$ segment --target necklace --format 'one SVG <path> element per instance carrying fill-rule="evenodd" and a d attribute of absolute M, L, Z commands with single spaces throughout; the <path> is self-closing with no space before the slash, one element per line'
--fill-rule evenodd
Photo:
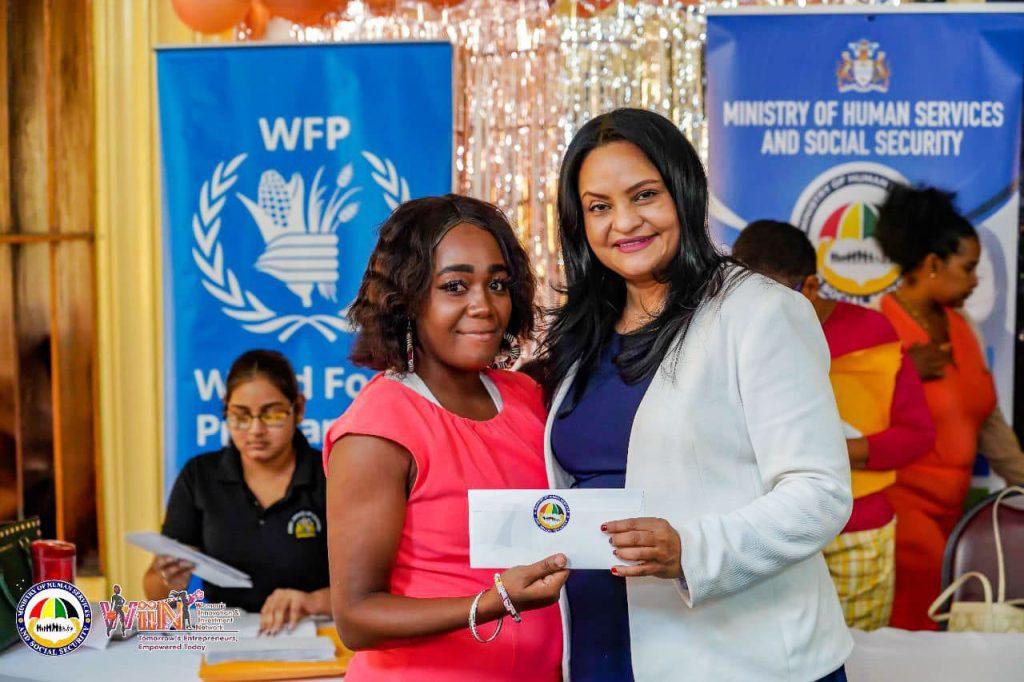
<path fill-rule="evenodd" d="M 658 318 L 664 310 L 665 305 L 665 301 L 661 301 L 657 307 L 653 310 L 649 310 L 642 308 L 638 311 L 633 311 L 628 314 L 624 314 L 614 326 L 615 331 L 620 334 L 625 335 L 635 332 Z"/>
<path fill-rule="evenodd" d="M 931 341 L 935 341 L 934 327 L 933 323 L 928 320 L 923 313 L 910 304 L 898 291 L 893 291 L 893 296 L 904 310 L 923 328 Z"/>

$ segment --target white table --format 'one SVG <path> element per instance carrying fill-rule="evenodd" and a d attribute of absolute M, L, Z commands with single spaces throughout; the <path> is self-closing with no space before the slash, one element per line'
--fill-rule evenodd
<path fill-rule="evenodd" d="M 49 682 L 90 681 L 103 682 L 174 682 L 200 679 L 198 675 L 203 653 L 195 651 L 139 650 L 139 637 L 133 637 L 126 640 L 112 640 L 102 649 L 106 637 L 101 624 L 95 623 L 88 636 L 87 642 L 72 653 L 61 656 L 48 656 L 37 653 L 19 641 L 0 655 L 0 682 L 45 681 Z M 244 614 L 235 626 L 242 629 L 258 624 L 258 614 Z M 338 682 L 342 677 L 316 678 L 323 681 Z"/>
<path fill-rule="evenodd" d="M 198 672 L 202 655 L 196 652 L 138 651 L 136 640 L 111 642 L 105 650 L 91 649 L 84 646 L 69 654 L 62 656 L 45 656 L 37 653 L 18 642 L 0 656 L 0 680 L 44 680 L 53 682 L 74 680 L 114 682 L 132 680 L 140 682 L 167 682 L 198 679 Z"/>
<path fill-rule="evenodd" d="M 853 631 L 856 647 L 846 667 L 850 682 L 1007 682 L 1024 679 L 1024 634 L 997 634 L 913 632 L 886 628 L 872 632 Z M 61 682 L 75 681 L 118 682 L 122 680 L 136 680 L 140 682 L 174 682 L 197 679 L 201 655 L 191 652 L 139 651 L 135 640 L 113 642 L 104 650 L 83 648 L 63 657 L 44 657 L 19 643 L 0 656 L 0 681 L 27 680 Z"/>
<path fill-rule="evenodd" d="M 849 682 L 1015 682 L 1024 679 L 1024 634 L 961 633 L 909 631 L 892 628 L 885 628 L 870 632 L 851 630 L 855 643 L 854 651 L 846 666 Z"/>

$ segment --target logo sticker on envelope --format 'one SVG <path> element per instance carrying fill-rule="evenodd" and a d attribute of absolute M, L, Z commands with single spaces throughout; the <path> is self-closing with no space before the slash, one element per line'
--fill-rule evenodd
<path fill-rule="evenodd" d="M 470 490 L 468 494 L 469 511 L 470 558 L 471 568 L 503 568 L 532 563 L 556 553 L 567 554 L 570 569 L 608 569 L 623 562 L 614 557 L 607 533 L 601 532 L 601 525 L 605 522 L 643 516 L 643 491 L 636 489 L 574 489 L 542 490 Z"/>
<path fill-rule="evenodd" d="M 563 529 L 569 521 L 570 515 L 569 507 L 563 498 L 557 495 L 544 495 L 536 504 L 534 508 L 534 518 L 538 526 L 548 532 L 557 532 Z"/>

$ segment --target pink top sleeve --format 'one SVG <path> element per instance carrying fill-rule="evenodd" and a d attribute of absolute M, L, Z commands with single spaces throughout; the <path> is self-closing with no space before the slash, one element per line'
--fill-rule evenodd
<path fill-rule="evenodd" d="M 323 449 L 323 465 L 326 474 L 331 450 L 336 442 L 347 435 L 360 435 L 377 437 L 394 442 L 412 455 L 422 474 L 428 464 L 419 457 L 425 448 L 423 436 L 432 430 L 433 425 L 426 422 L 423 411 L 416 409 L 414 402 L 410 400 L 409 390 L 379 373 L 364 388 L 342 416 L 332 424 L 325 435 Z"/>
<path fill-rule="evenodd" d="M 905 353 L 896 378 L 889 428 L 875 434 L 867 436 L 869 453 L 865 468 L 869 470 L 889 470 L 901 468 L 931 450 L 934 444 L 936 432 L 925 397 L 922 383 L 909 357 Z"/>

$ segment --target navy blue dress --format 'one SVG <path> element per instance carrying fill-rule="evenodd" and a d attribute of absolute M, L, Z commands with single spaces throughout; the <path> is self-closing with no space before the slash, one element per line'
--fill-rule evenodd
<path fill-rule="evenodd" d="M 555 419 L 552 430 L 553 454 L 562 468 L 575 479 L 574 488 L 624 488 L 628 443 L 635 413 L 650 382 L 648 378 L 630 386 L 623 381 L 614 362 L 623 342 L 622 335 L 615 334 L 602 353 L 599 366 L 591 377 L 580 400 L 571 412 L 561 414 Z M 575 680 L 618 682 L 633 680 L 625 580 L 603 570 L 577 570 L 571 572 L 566 587 L 571 620 L 571 677 Z M 573 387 L 565 400 L 571 399 Z"/>
<path fill-rule="evenodd" d="M 614 334 L 602 353 L 599 364 L 579 401 L 571 411 L 561 410 L 553 425 L 551 439 L 554 456 L 562 468 L 575 479 L 575 488 L 624 488 L 629 439 L 636 412 L 650 383 L 650 378 L 631 385 L 623 381 L 613 360 L 624 344 L 635 340 Z M 630 682 L 634 680 L 631 661 L 629 622 L 625 580 L 602 570 L 576 570 L 571 572 L 566 586 L 571 622 L 570 645 L 570 673 L 572 679 L 588 682 Z M 841 667 L 818 682 L 846 682 L 845 669 Z M 575 389 L 574 385 L 562 403 L 567 405 Z"/>

